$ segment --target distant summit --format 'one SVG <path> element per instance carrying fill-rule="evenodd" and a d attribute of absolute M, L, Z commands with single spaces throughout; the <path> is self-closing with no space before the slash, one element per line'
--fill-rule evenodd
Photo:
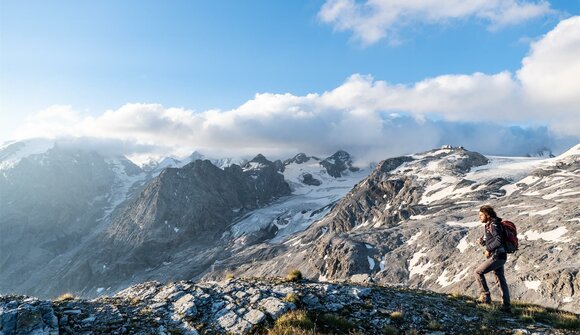
<path fill-rule="evenodd" d="M 328 174 L 336 178 L 342 177 L 346 170 L 347 171 L 355 172 L 359 170 L 359 167 L 354 167 L 352 162 L 351 155 L 347 152 L 339 149 L 336 153 L 320 162 L 320 165 L 324 167 L 327 170 Z"/>

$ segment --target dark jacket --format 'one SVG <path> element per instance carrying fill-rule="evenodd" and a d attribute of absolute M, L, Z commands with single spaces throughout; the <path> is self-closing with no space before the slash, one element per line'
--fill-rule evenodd
<path fill-rule="evenodd" d="M 490 223 L 486 223 L 484 235 L 485 247 L 492 257 L 501 258 L 506 259 L 506 254 L 505 249 L 503 245 L 503 233 L 500 218 L 492 218 Z"/>

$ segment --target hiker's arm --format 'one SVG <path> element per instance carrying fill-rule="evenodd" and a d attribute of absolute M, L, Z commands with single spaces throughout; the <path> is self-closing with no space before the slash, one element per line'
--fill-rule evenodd
<path fill-rule="evenodd" d="M 501 234 L 499 228 L 497 224 L 492 224 L 492 228 L 490 232 L 492 236 L 491 240 L 490 241 L 486 241 L 486 250 L 490 252 L 491 252 L 498 248 L 502 246 Z"/>

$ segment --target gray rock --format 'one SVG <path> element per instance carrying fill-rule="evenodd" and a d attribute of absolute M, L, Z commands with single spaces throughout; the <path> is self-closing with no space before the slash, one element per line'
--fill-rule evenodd
<path fill-rule="evenodd" d="M 258 324 L 265 320 L 266 316 L 262 311 L 256 309 L 252 309 L 246 313 L 243 317 L 243 318 L 249 322 L 254 325 Z"/>
<path fill-rule="evenodd" d="M 234 312 L 230 311 L 225 314 L 221 316 L 217 319 L 217 322 L 219 326 L 225 329 L 229 329 L 234 326 L 239 319 L 238 315 Z"/>
<path fill-rule="evenodd" d="M 301 177 L 302 177 L 302 183 L 313 186 L 319 186 L 323 183 L 321 181 L 313 177 L 312 174 L 308 173 L 304 173 Z"/>
<path fill-rule="evenodd" d="M 173 308 L 175 312 L 182 316 L 192 317 L 197 315 L 198 312 L 195 303 L 195 297 L 190 294 L 186 294 L 173 303 Z"/>
<path fill-rule="evenodd" d="M 27 299 L 17 304 L 0 302 L 0 333 L 14 335 L 34 334 L 43 335 L 55 335 L 59 333 L 58 326 L 58 321 L 50 302 L 33 299 Z"/>
<path fill-rule="evenodd" d="M 309 308 L 312 309 L 317 309 L 321 306 L 320 301 L 320 300 L 316 295 L 312 294 L 307 294 L 306 296 L 302 297 L 301 302 Z"/>
<path fill-rule="evenodd" d="M 288 303 L 283 302 L 278 299 L 273 297 L 269 297 L 261 301 L 259 305 L 265 312 L 275 319 L 287 311 L 295 308 L 294 304 Z"/>

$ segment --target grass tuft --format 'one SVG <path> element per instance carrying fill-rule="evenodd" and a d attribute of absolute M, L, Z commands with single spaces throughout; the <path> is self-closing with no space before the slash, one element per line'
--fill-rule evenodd
<path fill-rule="evenodd" d="M 443 328 L 443 327 L 439 322 L 435 320 L 432 320 L 428 323 L 427 328 L 430 330 L 442 330 Z"/>
<path fill-rule="evenodd" d="M 288 293 L 283 299 L 284 302 L 288 302 L 297 305 L 300 303 L 300 298 L 294 293 Z"/>
<path fill-rule="evenodd" d="M 293 269 L 288 273 L 287 278 L 286 276 L 287 281 L 293 282 L 298 281 L 303 279 L 303 275 L 302 274 L 299 270 L 295 269 Z"/>
<path fill-rule="evenodd" d="M 310 318 L 307 312 L 303 310 L 294 310 L 296 311 L 291 311 L 281 316 L 276 321 L 273 328 L 269 329 L 267 335 L 285 335 L 294 334 L 301 335 L 312 334 L 312 330 L 315 328 L 315 324 Z"/>
<path fill-rule="evenodd" d="M 390 319 L 396 322 L 400 322 L 403 321 L 404 317 L 404 313 L 401 311 L 394 311 L 389 314 Z"/>
<path fill-rule="evenodd" d="M 76 297 L 71 293 L 67 293 L 69 292 L 62 294 L 55 299 L 55 301 L 65 301 L 74 300 Z"/>

